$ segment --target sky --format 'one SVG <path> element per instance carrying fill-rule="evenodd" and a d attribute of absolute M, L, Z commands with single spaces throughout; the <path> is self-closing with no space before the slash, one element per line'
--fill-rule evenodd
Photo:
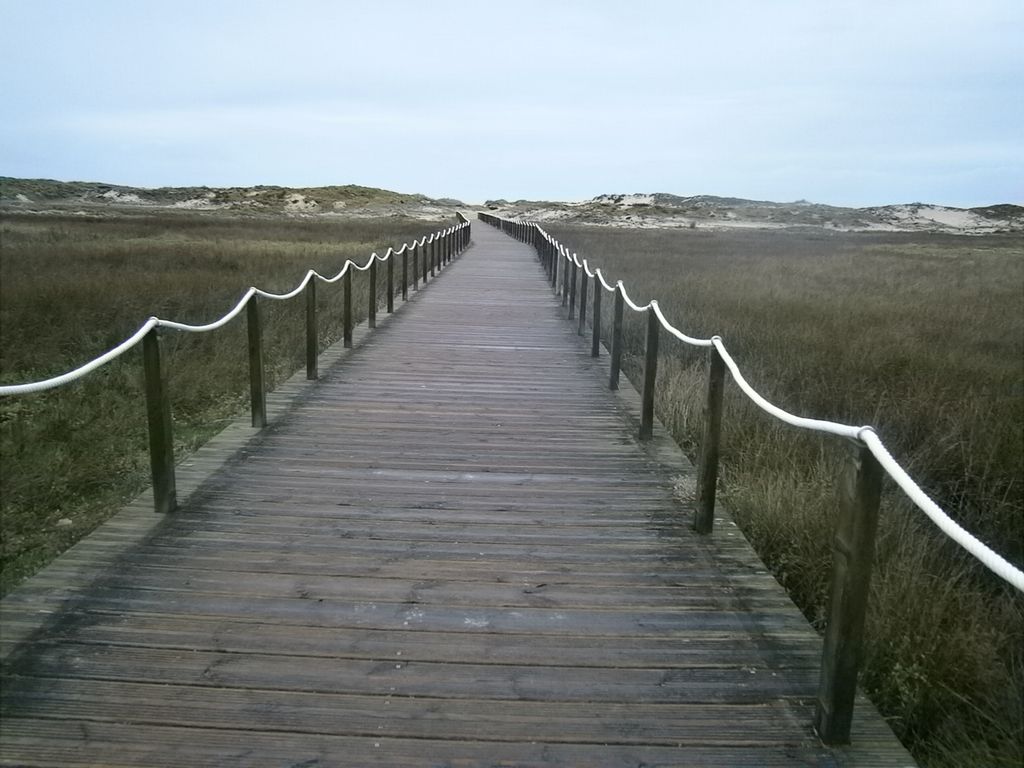
<path fill-rule="evenodd" d="M 962 207 L 1024 200 L 1024 0 L 860 0 L 575 1 L 323 0 L 151 0 L 0 0 L 0 175 L 108 182 L 134 186 L 364 185 L 479 203 L 487 199 L 583 200 L 604 193 L 704 194 L 860 206 L 919 201 Z"/>

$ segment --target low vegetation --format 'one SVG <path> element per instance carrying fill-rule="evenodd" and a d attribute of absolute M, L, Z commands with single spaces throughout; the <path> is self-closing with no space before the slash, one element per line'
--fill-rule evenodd
<path fill-rule="evenodd" d="M 909 472 L 967 527 L 1018 563 L 1024 562 L 1024 238 L 1012 234 L 980 237 L 783 231 L 633 230 L 551 225 L 554 234 L 628 285 L 635 300 L 659 299 L 673 323 L 694 335 L 721 334 L 750 381 L 768 398 L 795 412 L 852 423 L 872 423 Z M 133 215 L 7 215 L 0 223 L 0 383 L 46 378 L 80 364 L 124 339 L 152 314 L 196 323 L 220 316 L 251 283 L 273 290 L 291 289 L 309 267 L 333 273 L 343 262 L 435 230 L 439 224 L 403 219 L 275 218 L 141 211 Z M 1024 760 L 1024 601 L 936 531 L 890 484 L 884 499 L 868 626 L 864 685 L 903 740 L 927 766 L 1019 766 Z M 149 482 L 140 354 L 134 351 L 71 386 L 32 396 L 0 399 L 0 593 L 4 593 L 95 527 Z M 830 577 L 835 480 L 846 450 L 838 441 L 780 426 L 728 387 L 723 441 L 722 496 L 760 553 L 812 622 L 822 626 Z M 177 449 L 182 455 L 198 446 L 246 406 L 245 316 L 212 335 L 167 334 Z M 706 369 L 705 354 L 663 337 L 658 413 L 683 447 L 693 450 L 701 428 Z M 298 301 L 266 304 L 265 339 L 271 383 L 302 366 L 303 304 Z M 340 289 L 319 291 L 322 345 L 340 336 Z M 627 370 L 634 378 L 642 366 L 643 318 L 626 313 Z M 365 314 L 367 285 L 356 277 L 357 318 Z"/>
<path fill-rule="evenodd" d="M 48 378 L 84 363 L 130 336 L 150 315 L 195 323 L 219 318 L 251 284 L 275 292 L 293 288 L 309 268 L 334 275 L 348 257 L 363 263 L 368 255 L 439 229 L 442 223 L 400 219 L 293 219 L 163 213 L 113 217 L 10 215 L 0 221 L 0 384 Z M 102 522 L 149 482 L 141 355 L 138 348 L 69 386 L 34 395 L 0 398 L 0 595 L 11 588 Z M 247 405 L 248 380 L 245 313 L 221 330 L 207 334 L 166 333 L 177 453 L 181 456 L 199 446 Z M 264 329 L 269 385 L 303 366 L 304 301 L 298 300 L 264 303 Z M 324 346 L 341 336 L 341 284 L 319 289 L 320 341 Z M 353 283 L 356 320 L 366 315 L 368 288 L 364 274 L 357 273 Z"/>
<path fill-rule="evenodd" d="M 65 182 L 46 179 L 25 179 L 0 176 L 0 203 L 18 211 L 74 212 L 123 214 L 125 205 L 139 209 L 195 209 L 244 211 L 264 214 L 287 212 L 328 213 L 343 212 L 347 215 L 373 216 L 397 213 L 423 218 L 424 213 L 442 211 L 451 216 L 460 202 L 453 200 L 435 200 L 419 194 L 405 194 L 383 189 L 354 185 L 292 188 L 268 185 L 244 187 L 177 187 L 139 188 L 95 182 Z"/>
<path fill-rule="evenodd" d="M 659 300 L 674 325 L 696 336 L 721 335 L 749 381 L 769 399 L 796 413 L 856 424 L 873 424 L 900 463 L 962 524 L 1020 565 L 1024 558 L 1024 238 L 774 231 L 632 230 L 551 225 L 552 234 L 627 285 L 634 301 Z M 1024 600 L 941 535 L 889 482 L 884 496 L 868 622 L 864 685 L 900 737 L 926 766 L 1020 766 L 1024 759 Z M 848 449 L 836 439 L 801 432 L 772 420 L 729 385 L 723 426 L 722 487 L 724 500 L 760 554 L 814 625 L 822 628 L 828 600 L 836 478 Z M 679 442 L 693 451 L 702 426 L 707 353 L 664 339 L 658 379 L 658 414 Z M 625 367 L 635 382 L 643 364 L 644 318 L 627 310 Z M 610 301 L 605 301 L 604 328 L 610 328 Z"/>

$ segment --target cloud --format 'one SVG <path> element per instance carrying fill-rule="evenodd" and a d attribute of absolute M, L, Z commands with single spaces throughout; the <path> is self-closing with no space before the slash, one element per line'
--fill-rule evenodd
<path fill-rule="evenodd" d="M 151 6 L 112 0 L 49 12 L 44 4 L 8 3 L 5 19 L 13 33 L 0 53 L 0 86 L 5 92 L 5 120 L 0 122 L 0 163 L 23 174 L 97 178 L 153 184 L 179 183 L 356 181 L 456 196 L 554 196 L 621 190 L 744 194 L 886 202 L 912 189 L 935 201 L 987 200 L 1011 187 L 1024 151 L 1019 125 L 1024 123 L 1024 51 L 1013 35 L 1024 23 L 1024 4 L 995 1 L 908 0 L 894 4 L 725 1 L 698 5 L 655 0 L 629 5 L 598 0 L 473 7 L 444 0 L 429 5 L 394 0 L 360 6 L 303 0 L 294 3 L 193 1 Z M 438 162 L 457 156 L 462 160 L 438 177 Z"/>

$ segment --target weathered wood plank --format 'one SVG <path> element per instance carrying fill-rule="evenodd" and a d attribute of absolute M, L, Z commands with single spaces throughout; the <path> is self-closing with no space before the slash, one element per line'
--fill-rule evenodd
<path fill-rule="evenodd" d="M 12 686 L 6 701 L 23 715 L 82 719 L 103 722 L 167 724 L 196 728 L 249 729 L 272 732 L 367 736 L 433 739 L 440 730 L 452 739 L 471 740 L 485 734 L 488 740 L 502 742 L 521 740 L 524 729 L 537 740 L 553 743 L 731 746 L 776 745 L 802 746 L 814 740 L 809 728 L 800 734 L 789 727 L 787 711 L 778 702 L 745 705 L 625 704 L 491 700 L 456 700 L 422 697 L 314 693 L 242 688 L 222 688 L 74 679 L 64 682 L 31 679 L 5 681 Z M 729 733 L 720 726 L 723 721 L 744 722 L 741 733 Z"/>
<path fill-rule="evenodd" d="M 504 743 L 477 739 L 445 741 L 399 738 L 388 735 L 357 737 L 343 737 L 319 734 L 188 728 L 184 727 L 93 722 L 83 723 L 81 728 L 68 728 L 65 721 L 14 717 L 0 724 L 0 736 L 7 752 L 18 751 L 34 763 L 86 766 L 113 764 L 140 766 L 208 766 L 212 764 L 279 768 L 285 766 L 351 765 L 412 766 L 511 764 L 524 767 L 566 765 L 594 768 L 647 765 L 670 766 L 755 766 L 791 768 L 797 758 L 800 765 L 830 768 L 836 764 L 835 755 L 811 744 L 801 750 L 793 746 L 694 746 L 690 748 L 613 744 L 555 744 L 533 740 Z M 878 759 L 872 766 L 906 766 L 905 762 Z M 743 730 L 731 722 L 729 730 Z"/>
<path fill-rule="evenodd" d="M 118 621 L 109 621 L 101 610 L 93 610 L 72 615 L 46 638 L 36 641 L 36 646 L 46 646 L 72 640 L 76 643 L 235 653 L 256 653 L 334 658 L 388 659 L 400 656 L 410 661 L 456 662 L 482 664 L 549 665 L 554 658 L 564 665 L 586 667 L 640 667 L 661 668 L 723 666 L 744 667 L 771 662 L 773 670 L 797 666 L 817 669 L 821 644 L 804 634 L 790 633 L 774 654 L 766 644 L 749 635 L 695 631 L 681 639 L 677 637 L 612 636 L 510 635 L 479 632 L 432 632 L 416 629 L 388 630 L 305 626 L 297 633 L 292 625 L 269 624 L 250 617 L 244 620 L 197 617 L 183 623 L 178 617 L 144 614 L 121 615 Z M 12 629 L 18 619 L 12 612 L 6 620 Z"/>

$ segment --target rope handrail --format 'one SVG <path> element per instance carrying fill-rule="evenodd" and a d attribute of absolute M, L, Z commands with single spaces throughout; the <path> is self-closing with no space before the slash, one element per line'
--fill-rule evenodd
<path fill-rule="evenodd" d="M 253 296 L 257 295 L 272 300 L 287 300 L 299 295 L 313 278 L 332 284 L 343 278 L 350 267 L 358 271 L 367 271 L 375 261 L 385 262 L 393 256 L 400 256 L 408 249 L 422 247 L 471 225 L 463 216 L 459 224 L 414 240 L 412 244 L 404 243 L 398 251 L 390 247 L 383 257 L 374 252 L 363 266 L 349 259 L 335 276 L 329 278 L 310 268 L 296 288 L 286 293 L 272 293 L 251 286 L 229 311 L 216 320 L 205 324 L 189 324 L 152 316 L 134 333 L 121 343 L 75 369 L 47 379 L 19 384 L 0 385 L 0 396 L 5 396 L 35 393 L 63 386 L 79 379 L 123 354 L 140 343 L 147 333 L 156 326 L 191 333 L 203 333 L 215 330 L 225 325 L 241 313 Z"/>
<path fill-rule="evenodd" d="M 721 337 L 715 336 L 712 341 L 739 387 L 755 405 L 781 421 L 796 427 L 835 435 L 849 439 L 859 440 L 861 431 L 872 427 L 858 427 L 829 421 L 803 417 L 793 414 L 775 405 L 762 396 L 748 383 L 734 360 L 726 349 Z"/>
<path fill-rule="evenodd" d="M 610 286 L 599 269 L 591 272 L 587 261 L 579 259 L 535 222 L 520 222 L 492 217 L 496 220 L 533 227 L 543 240 L 549 244 L 554 252 L 571 264 L 584 269 L 588 277 L 598 277 L 605 289 L 611 292 L 620 291 L 625 304 L 637 312 L 653 311 L 663 328 L 678 339 L 692 346 L 713 347 L 721 357 L 741 391 L 759 408 L 780 421 L 799 428 L 833 435 L 852 440 L 866 447 L 914 505 L 918 507 L 942 532 L 979 561 L 993 573 L 1020 591 L 1024 593 L 1024 572 L 1015 566 L 957 523 L 918 485 L 892 456 L 879 437 L 873 425 L 858 426 L 800 416 L 793 414 L 770 402 L 754 389 L 742 374 L 738 365 L 729 353 L 722 338 L 716 335 L 707 340 L 690 337 L 672 325 L 664 315 L 657 301 L 653 299 L 645 305 L 638 305 L 629 297 L 622 279 L 617 281 L 614 287 Z"/>

